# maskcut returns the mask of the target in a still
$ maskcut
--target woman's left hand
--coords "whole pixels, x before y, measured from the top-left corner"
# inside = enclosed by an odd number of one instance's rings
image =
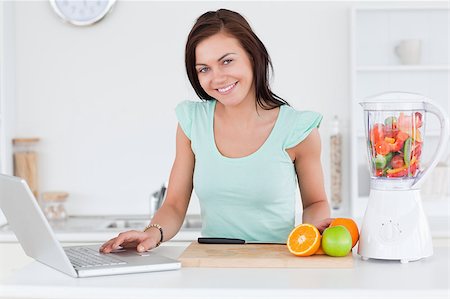
[[[317,223],[312,223],[319,231],[321,233],[329,226],[334,219],[335,218],[326,218],[318,221]]]

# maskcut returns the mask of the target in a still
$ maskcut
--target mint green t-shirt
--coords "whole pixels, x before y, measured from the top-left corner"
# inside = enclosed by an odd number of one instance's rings
[[[216,237],[239,238],[248,241],[285,242],[295,223],[295,205],[296,191],[298,187],[295,167],[286,150],[295,146],[305,139],[314,128],[318,127],[322,119],[320,114],[310,111],[297,111],[291,107],[286,105],[281,106],[276,122],[269,136],[263,145],[255,153],[239,158],[229,158],[222,155],[216,147],[213,129],[213,124],[216,101],[195,102],[186,101],[179,104],[176,108],[176,114],[180,125],[185,134],[191,141],[191,145],[195,158],[195,166],[193,180],[194,190],[199,200],[202,219],[202,236],[209,237]]]

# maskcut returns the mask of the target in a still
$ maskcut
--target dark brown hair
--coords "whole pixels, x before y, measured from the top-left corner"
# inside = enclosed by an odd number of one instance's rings
[[[269,79],[270,71],[273,67],[268,53],[264,45],[251,28],[245,18],[238,13],[224,9],[220,9],[216,11],[208,11],[199,17],[190,32],[186,43],[185,54],[185,64],[187,73],[189,80],[197,95],[204,100],[215,100],[204,91],[200,84],[195,66],[196,62],[195,52],[198,44],[205,39],[220,32],[224,32],[236,38],[249,56],[252,64],[254,79],[254,85],[256,93],[256,100],[260,107],[264,109],[272,109],[288,103],[270,90],[269,83]]]

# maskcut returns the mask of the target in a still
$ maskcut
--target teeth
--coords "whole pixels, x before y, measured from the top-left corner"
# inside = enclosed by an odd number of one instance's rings
[[[229,90],[235,86],[235,83],[232,84],[224,88],[219,88],[218,91],[222,93],[229,91]]]

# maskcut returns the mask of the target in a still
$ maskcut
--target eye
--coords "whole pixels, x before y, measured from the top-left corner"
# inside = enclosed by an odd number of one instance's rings
[[[223,62],[224,65],[226,65],[232,62],[234,60],[230,59],[225,59]]]
[[[200,73],[205,73],[210,69],[207,67],[202,67],[197,70],[199,74]]]

